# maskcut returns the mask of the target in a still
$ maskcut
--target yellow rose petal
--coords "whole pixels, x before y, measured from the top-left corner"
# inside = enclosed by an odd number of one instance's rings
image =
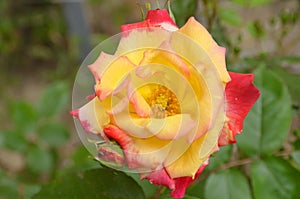
[[[184,136],[188,133],[195,127],[195,123],[191,118],[189,114],[177,114],[175,115],[166,117],[166,118],[161,119],[151,118],[151,121],[146,127],[147,130],[158,138],[164,140],[175,140],[180,138]]]
[[[107,67],[102,74],[99,74],[100,80],[95,86],[95,89],[96,93],[100,100],[104,99],[108,96],[124,82],[125,82],[128,73],[135,67],[136,67],[127,57],[121,56],[116,59],[109,65]]]
[[[95,98],[79,109],[78,113],[78,117],[82,124],[84,129],[90,132],[98,134],[96,133],[102,133],[103,127],[103,126],[107,125],[110,121],[110,118],[106,111],[109,107],[109,100],[100,101],[96,96]]]
[[[218,46],[217,44],[207,30],[198,22],[193,18],[195,17],[191,17],[184,26],[177,31],[178,32],[183,34],[187,36],[193,40],[198,43],[198,45],[202,47],[209,56],[212,61],[215,65],[218,71],[222,81],[226,83],[230,81],[230,77],[227,71],[225,63],[225,48]],[[191,52],[200,54],[199,53],[199,52],[188,51]],[[185,50],[189,50],[186,47]],[[180,43],[183,44],[185,43]]]
[[[193,177],[196,173],[200,166],[204,163],[207,158],[200,159],[199,157],[199,153],[201,149],[204,139],[205,141],[205,136],[203,136],[203,137],[197,140],[190,145],[187,144],[189,143],[184,143],[183,141],[173,142],[173,146],[170,151],[171,154],[168,155],[168,158],[164,163],[166,170],[172,179],[173,178],[174,178],[186,176]],[[186,150],[183,154],[183,148],[187,149]]]

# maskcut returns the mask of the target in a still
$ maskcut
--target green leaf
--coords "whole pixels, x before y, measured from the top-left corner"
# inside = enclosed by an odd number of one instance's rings
[[[269,3],[273,0],[252,0],[249,2],[250,6],[254,6],[252,7],[257,6],[261,6]]]
[[[17,182],[13,180],[8,178],[5,176],[1,176],[0,179],[0,198],[3,199],[19,198],[18,190],[18,186]]]
[[[287,71],[278,67],[273,70],[285,83],[287,85],[291,95],[294,104],[300,105],[300,87],[298,83],[296,82],[300,82],[300,75],[298,74],[294,74]]]
[[[50,199],[57,198],[61,199],[80,198],[107,199],[129,199],[127,198],[143,199],[145,198],[144,194],[141,188],[133,179],[122,172],[117,171],[107,168],[101,168],[87,171],[83,173],[71,173],[61,178],[54,182],[49,185],[43,186],[41,191],[32,198],[35,199]]]
[[[32,172],[37,173],[48,172],[52,169],[53,165],[53,159],[52,155],[48,152],[42,149],[37,146],[33,146],[27,151],[26,156],[26,162],[28,167]]]
[[[168,11],[170,16],[172,20],[176,23],[176,20],[171,7],[171,2],[169,1],[167,2],[168,6]]]
[[[294,141],[293,146],[295,151],[296,150],[300,150],[300,139],[296,139],[298,140]]]
[[[300,151],[296,151],[292,153],[291,156],[293,160],[294,160],[298,167],[299,169],[300,167]]]
[[[156,193],[157,189],[158,191],[159,186],[155,186],[148,181],[150,180],[140,180],[140,175],[136,173],[129,173],[128,175],[134,179],[135,179],[135,180],[143,190],[145,194],[146,198],[153,198]]]
[[[28,143],[23,133],[18,131],[6,131],[2,133],[3,138],[4,146],[8,148],[9,149],[19,151],[24,151],[27,147]]]
[[[5,140],[4,131],[0,131],[0,148],[2,148],[4,146],[5,142]]]
[[[194,196],[200,199],[204,199],[205,198],[204,195],[205,185],[207,181],[207,178],[206,178],[202,180],[199,179],[203,175],[205,175],[205,173],[207,170],[205,169],[203,173],[201,173],[200,177],[196,181],[196,182],[191,184],[187,189],[186,193],[189,195]]]
[[[271,2],[273,0],[230,0],[234,3],[241,6],[253,6],[251,7],[257,6],[261,6]]]
[[[183,199],[201,199],[201,198],[193,196],[191,196],[187,194],[186,193]]]
[[[252,185],[255,199],[277,198],[284,199],[295,199],[299,197],[300,181],[299,182],[300,176],[300,172],[293,168],[285,159],[272,157],[266,159],[257,161],[252,163],[250,169]]]
[[[52,116],[59,113],[66,108],[69,102],[70,93],[68,84],[66,82],[60,81],[52,84],[48,86],[46,90],[44,92],[39,102],[39,111],[40,115],[45,116]]]
[[[170,191],[167,191],[165,192],[158,197],[158,199],[174,199],[174,198],[170,196]],[[201,199],[203,198],[191,196],[187,194],[186,193],[182,199]],[[150,198],[148,199],[150,199],[154,198],[152,197]]]
[[[229,161],[231,157],[232,151],[232,145],[228,145],[226,146],[220,147],[219,151],[215,153],[210,157],[210,161],[208,167],[205,169],[208,170],[215,169],[219,167],[223,164]]]
[[[264,37],[265,35],[265,33],[262,25],[260,21],[253,21],[255,22],[251,22],[247,24],[247,29],[250,34],[253,38],[257,38],[260,39]]]
[[[249,185],[246,178],[240,171],[232,169],[228,169],[218,173],[210,175],[205,186],[205,198],[208,199],[221,199],[219,198],[226,199],[251,199],[251,194]]]
[[[14,128],[21,132],[28,132],[32,131],[35,127],[37,119],[37,113],[34,107],[30,104],[24,101],[17,101],[19,102],[14,102],[10,104],[9,114],[14,126]]]
[[[230,25],[234,26],[238,26],[240,25],[242,20],[241,19],[240,15],[238,14],[236,10],[228,8],[222,8],[224,9],[220,9],[220,17],[223,22]]]
[[[43,125],[38,129],[38,133],[40,137],[40,139],[49,145],[53,147],[57,147],[62,145],[63,144],[69,139],[70,135],[69,131],[68,130],[65,125],[57,123],[47,123]]]
[[[99,168],[99,162],[94,160],[90,153],[87,150],[84,146],[81,146],[76,149],[76,150],[72,155],[73,164],[71,170],[73,170],[82,171],[91,169],[95,168]]]
[[[171,7],[176,20],[177,25],[180,26],[184,25],[188,19],[189,17],[194,16],[195,13],[197,8],[197,0],[186,0],[182,1],[178,0],[176,1],[174,1],[171,3]]]
[[[250,0],[246,1],[248,0],[231,0],[232,2],[238,5],[242,6],[246,6],[248,1]]]
[[[34,195],[39,192],[39,191],[41,187],[40,185],[29,184],[25,184],[24,187],[25,195],[25,199],[31,199],[33,195]]]
[[[288,90],[281,80],[270,71],[264,68],[261,68],[255,71],[255,83],[261,92],[261,96],[251,110],[245,120],[243,136],[237,136],[237,144],[240,150],[249,156],[266,155],[270,154],[279,149],[287,138],[291,123],[292,118],[291,105],[291,101]]]

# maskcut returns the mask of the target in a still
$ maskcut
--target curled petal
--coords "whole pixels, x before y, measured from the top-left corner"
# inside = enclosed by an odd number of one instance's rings
[[[226,96],[226,116],[228,121],[225,124],[219,138],[219,146],[230,144],[236,142],[234,136],[242,131],[243,126],[243,122],[248,113],[258,98],[260,94],[259,90],[253,85],[254,74],[242,74],[230,72],[231,80],[226,86],[225,92]]]
[[[187,77],[189,77],[189,68],[187,65],[180,56],[174,50],[171,45],[169,41],[164,41],[157,49],[153,49],[151,50],[145,51],[144,56],[139,65],[156,64],[160,64],[173,68],[178,71],[179,71]]]
[[[141,94],[135,90],[133,85],[131,81],[128,85],[127,90],[127,96],[129,100],[133,105],[136,112],[140,117],[148,117],[150,114],[150,107],[149,105]]]

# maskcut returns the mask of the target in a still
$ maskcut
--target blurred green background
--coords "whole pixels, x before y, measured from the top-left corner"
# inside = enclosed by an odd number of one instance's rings
[[[140,7],[145,10],[145,3],[150,2],[152,9],[167,7],[166,1],[112,0],[60,1],[38,0],[0,0],[0,162],[0,198],[30,198],[44,187],[38,198],[58,198],[45,188],[48,183],[71,172],[84,171],[91,168],[98,168],[99,164],[92,160],[79,140],[70,114],[72,86],[75,76],[88,47],[92,48],[109,36],[119,33],[121,24],[137,22],[141,20]],[[243,135],[238,137],[238,145],[223,147],[211,160],[211,164],[200,177],[200,180],[188,189],[186,198],[204,198],[208,199],[221,198],[297,198],[296,191],[300,186],[300,114],[299,110],[300,102],[300,0],[172,0],[171,5],[177,24],[181,27],[190,16],[194,16],[210,31],[217,42],[227,48],[227,65],[229,70],[246,73],[256,72],[256,84],[262,92],[261,100],[257,103],[245,122],[245,130]],[[75,26],[86,28],[84,34],[88,34],[84,39],[74,31],[66,9],[67,4],[80,4],[86,24],[75,24]],[[138,184],[132,182],[132,186],[142,187],[141,198],[154,198],[159,192],[148,183],[137,180]],[[166,189],[158,198],[168,198]],[[120,175],[124,182],[130,181],[129,177]],[[103,177],[104,173],[98,172],[94,176]],[[102,196],[90,195],[95,198],[106,198]],[[67,194],[63,198],[75,198]],[[75,182],[71,180],[61,184]],[[117,183],[108,179],[108,183]],[[123,198],[130,197],[124,193]],[[92,194],[93,190],[85,190]]]

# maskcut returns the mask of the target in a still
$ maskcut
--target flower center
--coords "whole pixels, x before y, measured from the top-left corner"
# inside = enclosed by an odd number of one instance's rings
[[[177,98],[173,92],[164,86],[160,85],[155,86],[155,88],[151,89],[151,91],[145,98],[147,102],[150,105],[151,109],[151,115],[156,118],[163,118],[166,116],[170,116],[181,113],[180,112],[180,105]]]

